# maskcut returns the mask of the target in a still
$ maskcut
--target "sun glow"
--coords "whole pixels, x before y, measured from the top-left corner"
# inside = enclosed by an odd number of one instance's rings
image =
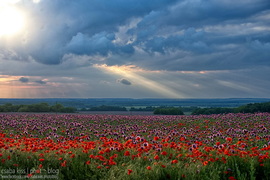
[[[18,33],[23,30],[25,23],[25,17],[22,11],[10,5],[0,4],[0,37],[3,36],[10,36]]]

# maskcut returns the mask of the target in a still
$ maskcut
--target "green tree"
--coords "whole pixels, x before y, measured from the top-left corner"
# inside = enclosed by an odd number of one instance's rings
[[[54,112],[60,112],[61,109],[65,107],[61,104],[57,103],[55,105],[51,106],[51,111]]]
[[[154,114],[167,115],[184,115],[183,110],[182,112],[181,108],[171,107],[168,107],[164,108],[157,108],[154,110]]]

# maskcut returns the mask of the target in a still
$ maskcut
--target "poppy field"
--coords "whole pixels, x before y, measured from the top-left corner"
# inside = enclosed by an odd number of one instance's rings
[[[94,115],[62,114],[0,114],[0,179],[76,179],[80,180],[109,179],[176,179],[214,179],[245,180],[270,179],[270,161],[269,157],[270,143],[270,113],[245,114],[239,113],[237,114],[197,115],[183,116],[160,116],[122,115]]]

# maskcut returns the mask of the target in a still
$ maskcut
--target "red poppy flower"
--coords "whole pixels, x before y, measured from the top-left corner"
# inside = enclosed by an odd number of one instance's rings
[[[124,156],[130,156],[130,152],[129,151],[125,151]]]
[[[168,152],[165,151],[161,152],[161,155],[165,155],[164,156],[168,154],[166,153]]]
[[[178,163],[178,160],[173,160],[172,159],[171,164],[175,164]]]
[[[204,161],[203,164],[205,167],[208,163],[208,161]]]
[[[130,169],[129,168],[127,174],[130,175],[133,171]]]
[[[66,167],[66,160],[62,162],[61,165],[62,167]]]

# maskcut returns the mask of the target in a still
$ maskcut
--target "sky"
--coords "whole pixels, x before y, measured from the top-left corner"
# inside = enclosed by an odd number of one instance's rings
[[[149,1],[141,0],[15,0],[0,0],[0,98],[156,98],[270,98],[270,0],[153,0]]]

